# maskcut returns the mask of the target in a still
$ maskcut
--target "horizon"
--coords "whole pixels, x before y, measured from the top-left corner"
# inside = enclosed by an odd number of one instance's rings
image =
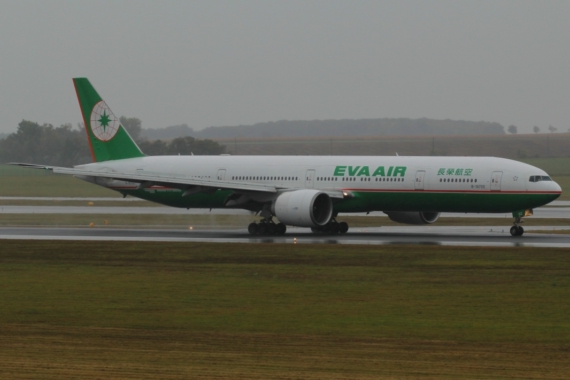
[[[550,124],[562,131],[570,128],[570,111],[566,104],[570,96],[570,46],[565,39],[570,33],[570,2],[518,0],[493,1],[435,0],[428,2],[401,0],[347,2],[338,0],[271,2],[252,0],[209,2],[156,2],[148,0],[126,0],[25,2],[13,0],[1,0],[0,40],[3,50],[3,69],[0,73],[0,132],[14,132],[22,119],[58,125],[81,120],[71,78],[87,76],[117,115],[134,115],[144,121],[144,128],[153,129],[186,123],[197,132],[211,126],[247,125],[278,120],[317,120],[395,118],[485,121],[517,126],[521,134],[536,125],[545,130]]]

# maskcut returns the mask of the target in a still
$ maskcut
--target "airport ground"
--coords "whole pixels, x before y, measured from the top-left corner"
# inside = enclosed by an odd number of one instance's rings
[[[109,379],[142,378],[325,378],[354,379],[477,378],[564,379],[570,377],[570,257],[567,249],[520,247],[465,247],[400,245],[246,244],[0,240],[0,298],[0,378],[18,379],[105,378]],[[116,201],[118,194],[66,176],[13,174],[0,181],[0,196],[57,197],[82,197],[74,200],[2,201],[0,205],[43,206],[95,206],[154,207],[143,201]],[[89,225],[94,215],[0,214],[0,225]],[[145,218],[130,214],[114,216],[109,225],[98,215],[96,229],[147,224]],[[570,191],[570,168],[565,159],[553,159],[550,164],[559,170],[554,178]],[[189,215],[156,215],[151,220],[163,226],[188,226]],[[215,215],[214,223],[230,228],[251,217]],[[441,222],[451,225],[497,225],[497,221],[460,218]],[[387,218],[353,217],[353,226],[389,225]],[[528,219],[529,225],[567,226],[567,219]],[[212,216],[192,215],[195,221],[212,221]]]
[[[570,297],[570,260],[566,249],[558,249],[400,246],[257,245],[255,249],[245,244],[24,241],[0,241],[2,305],[0,312],[0,378],[110,378],[435,378],[508,378],[541,379],[566,378],[570,372]]]

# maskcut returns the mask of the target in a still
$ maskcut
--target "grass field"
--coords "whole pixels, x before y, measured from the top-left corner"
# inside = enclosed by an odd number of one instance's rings
[[[30,175],[22,176],[18,175],[0,176],[0,196],[37,197],[113,197],[117,198],[122,197],[120,193],[86,182],[70,176],[58,175],[40,175],[36,176]],[[33,169],[26,169],[30,171]]]
[[[562,379],[570,376],[570,257],[566,249],[502,248],[465,248],[417,246],[388,247],[317,245],[277,245],[84,242],[40,242],[0,241],[0,284],[2,305],[0,315],[0,377],[13,379],[118,378],[260,378],[404,379],[427,378]]]

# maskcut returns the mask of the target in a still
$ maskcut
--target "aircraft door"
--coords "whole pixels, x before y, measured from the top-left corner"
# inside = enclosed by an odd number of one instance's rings
[[[415,190],[424,190],[424,185],[425,173],[427,173],[423,170],[420,170],[416,172],[415,183],[415,187],[414,185]]]
[[[217,173],[217,180],[224,181],[225,179],[225,177],[226,169],[219,169]]]
[[[501,189],[501,181],[503,172],[494,172],[493,171],[491,180],[490,189],[492,191],[500,191]]]
[[[308,188],[314,188],[314,182],[315,170],[314,170],[310,169],[312,170],[307,170],[306,174],[306,178],[305,187]]]

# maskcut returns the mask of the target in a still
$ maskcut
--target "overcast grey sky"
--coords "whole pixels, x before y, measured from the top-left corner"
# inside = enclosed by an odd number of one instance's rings
[[[140,118],[147,129],[185,123],[197,130],[210,126],[247,124],[281,120],[404,117],[495,121],[529,131],[534,124],[544,129],[550,124],[562,131],[570,129],[570,1],[329,1],[75,1],[0,1],[0,132],[14,132],[22,119],[57,124],[81,121],[71,77],[87,76],[116,114]]]

